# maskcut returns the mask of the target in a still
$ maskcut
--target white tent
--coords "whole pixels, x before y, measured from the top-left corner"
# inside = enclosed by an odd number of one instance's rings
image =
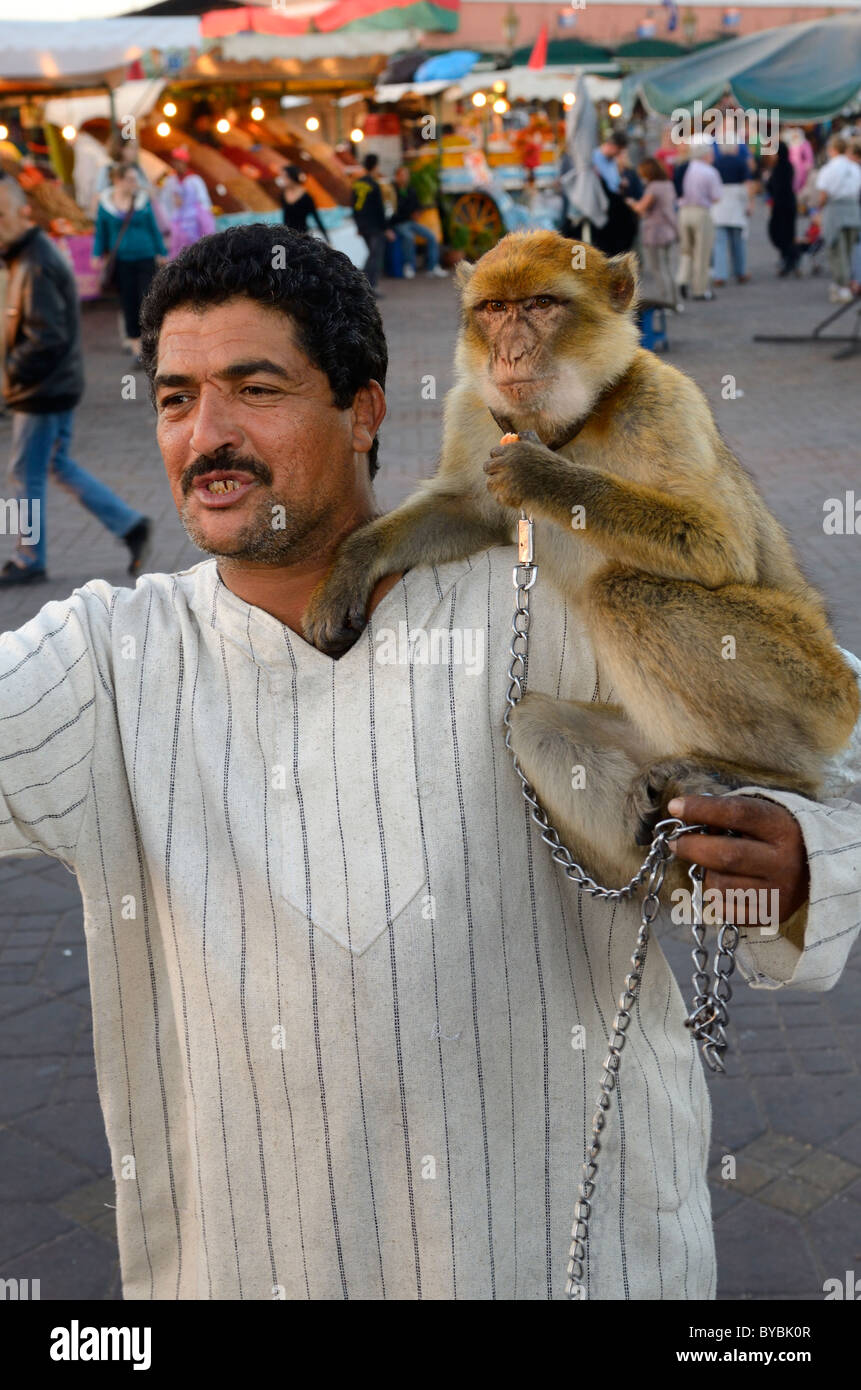
[[[97,76],[126,66],[152,49],[161,51],[202,46],[199,18],[160,18],[151,17],[53,22],[21,20],[0,21],[0,79],[53,81]]]

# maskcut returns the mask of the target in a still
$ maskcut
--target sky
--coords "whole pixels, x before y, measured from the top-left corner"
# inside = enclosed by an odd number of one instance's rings
[[[23,6],[21,0],[0,0],[0,20],[25,19],[39,21],[73,20],[84,18],[107,17],[146,7],[153,0],[29,0]],[[218,6],[213,2],[213,9]]]

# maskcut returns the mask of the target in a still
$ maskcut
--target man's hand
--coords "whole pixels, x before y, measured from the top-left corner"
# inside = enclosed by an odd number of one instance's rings
[[[704,889],[777,890],[779,894],[779,922],[786,922],[808,899],[809,873],[804,842],[799,826],[791,813],[777,803],[750,796],[714,796],[692,795],[670,800],[668,812],[691,824],[705,824],[720,830],[734,830],[737,837],[706,834],[687,834],[670,843],[677,858],[706,867]]]

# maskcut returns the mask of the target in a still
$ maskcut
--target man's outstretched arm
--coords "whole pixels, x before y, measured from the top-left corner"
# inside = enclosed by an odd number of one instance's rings
[[[19,629],[0,634],[0,855],[42,851],[72,866],[89,795],[91,767],[96,734],[96,682],[98,678],[90,638],[90,616],[84,597],[77,593],[66,600],[47,603],[34,618]]]

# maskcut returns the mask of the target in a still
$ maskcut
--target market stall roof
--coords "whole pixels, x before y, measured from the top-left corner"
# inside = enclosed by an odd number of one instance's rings
[[[714,45],[639,77],[624,89],[627,108],[638,93],[654,111],[668,116],[678,109],[690,109],[694,101],[701,101],[704,108],[711,106],[728,90],[743,109],[779,110],[781,121],[816,121],[834,115],[861,93],[861,15],[836,15],[829,18],[779,27]]]
[[[45,102],[44,111],[45,121],[59,127],[71,125],[78,129],[88,121],[96,119],[111,119],[111,97],[106,93],[98,94],[54,97]],[[166,85],[166,78],[151,78],[123,83],[113,91],[114,110],[120,122],[129,115],[142,120],[154,108]]]
[[[614,54],[608,49],[586,41],[565,39],[566,40],[552,40],[548,43],[546,67],[585,67],[597,64],[613,64]],[[510,66],[515,67],[528,64],[534,45],[527,45],[514,50],[510,60]]]
[[[570,69],[553,69],[533,70],[521,67],[497,70],[492,72],[472,72],[457,84],[460,93],[465,96],[479,90],[487,90],[495,81],[503,81],[506,85],[506,95],[509,100],[560,100],[568,93],[575,90],[576,72]],[[591,101],[615,100],[622,86],[621,78],[613,75],[597,75],[590,72],[586,74],[586,87]],[[607,65],[611,74],[619,71],[611,65]]]
[[[247,6],[234,9],[213,9],[200,20],[203,37],[221,38],[250,33],[280,37],[314,33],[325,34],[346,29],[352,31],[383,31],[416,29],[447,32],[456,32],[461,0],[333,0],[279,0],[277,7]]]
[[[154,48],[163,51],[196,49],[200,44],[200,24],[197,18],[157,18],[147,17],[53,22],[24,20],[0,21],[0,82],[25,81],[69,85],[122,69]]]
[[[408,96],[420,96],[435,95],[453,86],[449,79],[442,79],[423,82],[414,81],[397,84],[381,84],[376,87],[373,94],[373,98],[376,103],[396,103]]]

